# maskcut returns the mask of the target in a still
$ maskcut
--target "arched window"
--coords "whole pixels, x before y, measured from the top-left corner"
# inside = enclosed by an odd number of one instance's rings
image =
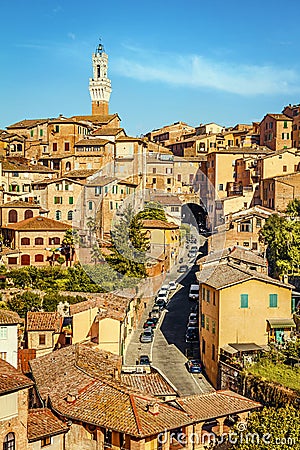
[[[22,238],[21,239],[21,245],[30,245],[30,238],[24,237]]]
[[[68,211],[67,218],[67,220],[73,220],[73,211],[71,210],[72,211]]]
[[[30,265],[30,255],[21,255],[21,265],[25,266]]]
[[[66,171],[70,171],[71,169],[71,163],[70,162],[66,162],[65,169]]]
[[[16,223],[18,220],[18,214],[16,210],[10,210],[8,216],[8,222],[11,223]]]
[[[44,243],[44,239],[42,237],[38,237],[36,238],[35,239],[35,245],[43,245]]]
[[[24,219],[28,219],[33,217],[33,213],[32,210],[26,210],[24,214]]]
[[[35,262],[44,262],[44,256],[41,254],[36,254],[35,257]]]
[[[3,450],[15,450],[15,434],[11,432],[6,435],[6,436],[3,443]]]
[[[58,210],[55,212],[55,216],[56,220],[61,220],[61,212],[62,211]]]

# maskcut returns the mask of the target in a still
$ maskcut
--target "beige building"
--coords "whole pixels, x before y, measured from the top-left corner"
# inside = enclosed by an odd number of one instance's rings
[[[275,151],[293,147],[292,134],[292,128],[293,120],[285,114],[266,114],[260,123],[260,145],[269,147],[271,150]]]
[[[34,349],[36,352],[36,357],[42,356],[51,352],[56,348],[61,331],[62,320],[57,312],[27,312],[26,319],[25,329],[26,349]]]
[[[149,140],[160,144],[164,146],[168,146],[173,143],[179,141],[184,136],[195,132],[195,128],[189,125],[184,122],[179,121],[174,123],[155,130],[153,130],[145,135]]]
[[[8,247],[16,252],[15,254],[7,254],[5,263],[9,266],[27,266],[32,265],[41,266],[54,264],[57,258],[60,254],[57,249],[61,246],[63,240],[66,232],[71,227],[67,224],[41,216],[36,216],[18,222],[6,225],[2,225],[1,230],[4,241]]]
[[[289,105],[284,108],[283,113],[286,116],[292,119],[293,120],[292,131],[292,146],[299,149],[300,147],[300,104],[294,105],[289,104]]]
[[[198,273],[201,318],[200,337],[200,354],[208,377],[214,387],[218,388],[218,365],[222,349],[226,351],[228,345],[233,346],[237,344],[255,344],[255,348],[262,348],[271,342],[276,341],[280,342],[283,332],[287,339],[295,325],[292,318],[291,309],[291,302],[292,286],[281,282],[255,270],[245,269],[241,265],[228,262],[224,264],[217,264],[213,267],[203,267],[202,271]]]
[[[296,172],[296,173],[269,178],[262,180],[262,206],[267,207],[279,212],[285,212],[289,202],[300,198],[300,172]]]

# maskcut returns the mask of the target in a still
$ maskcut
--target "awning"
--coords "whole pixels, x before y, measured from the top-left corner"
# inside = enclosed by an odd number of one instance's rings
[[[228,344],[235,349],[236,349],[236,351],[240,352],[255,351],[262,350],[264,349],[260,346],[254,343],[230,343],[232,344]]]
[[[227,344],[226,344],[220,349],[228,353],[233,355],[234,354],[238,353],[238,351],[229,345]]]
[[[288,318],[286,319],[267,319],[267,323],[268,322],[271,329],[294,328],[297,326],[292,318]]]

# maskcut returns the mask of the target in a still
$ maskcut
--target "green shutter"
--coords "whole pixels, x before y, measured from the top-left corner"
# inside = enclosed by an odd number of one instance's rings
[[[278,304],[278,294],[270,294],[269,297],[269,307],[272,308],[277,308]]]
[[[240,297],[240,307],[243,308],[248,308],[248,294],[241,294]]]
[[[73,197],[69,197],[69,203],[70,205],[73,204]]]

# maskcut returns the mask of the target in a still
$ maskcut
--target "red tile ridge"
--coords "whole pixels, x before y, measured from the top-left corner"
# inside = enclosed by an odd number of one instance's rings
[[[140,420],[138,415],[137,408],[135,403],[134,396],[133,394],[129,394],[130,402],[133,410],[136,423],[139,434],[143,435],[142,434],[142,428]]]

